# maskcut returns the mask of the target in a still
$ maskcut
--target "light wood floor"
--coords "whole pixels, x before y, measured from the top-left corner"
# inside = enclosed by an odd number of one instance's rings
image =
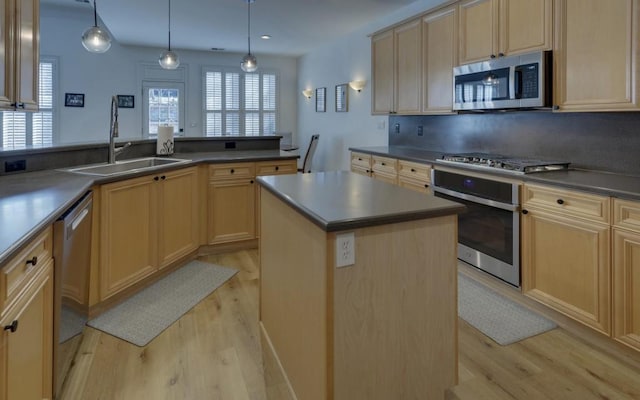
[[[258,329],[258,251],[252,250],[202,257],[202,260],[240,269],[239,273],[156,338],[146,348],[140,348],[87,327],[73,366],[64,386],[61,398],[67,400],[209,399],[231,400],[242,399],[290,400],[279,376],[264,376]],[[459,326],[460,365],[460,384],[447,393],[446,399],[498,400],[503,399],[640,399],[640,355],[579,328],[560,318],[559,322],[570,329],[560,328],[509,346],[499,346],[460,319]]]

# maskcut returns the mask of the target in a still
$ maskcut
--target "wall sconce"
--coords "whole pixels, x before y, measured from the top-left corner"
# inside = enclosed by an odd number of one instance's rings
[[[366,80],[356,80],[358,81],[353,81],[349,82],[349,85],[352,89],[358,91],[356,92],[360,92],[366,85]]]
[[[302,91],[303,96],[304,96],[308,99],[310,99],[311,98],[313,94],[313,90],[311,89],[306,89]]]

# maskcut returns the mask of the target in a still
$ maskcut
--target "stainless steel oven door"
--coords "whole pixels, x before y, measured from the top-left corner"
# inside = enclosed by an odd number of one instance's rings
[[[519,238],[520,227],[519,218],[519,205],[502,203],[437,187],[434,187],[434,195],[466,205],[467,210],[458,216],[458,258],[503,280],[517,287],[520,287]]]

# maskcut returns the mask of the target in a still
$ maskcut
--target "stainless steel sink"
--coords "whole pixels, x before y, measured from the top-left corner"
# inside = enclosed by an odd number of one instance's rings
[[[163,166],[189,162],[192,160],[152,157],[144,158],[119,161],[113,164],[101,164],[64,169],[63,171],[82,174],[102,176],[107,176],[130,172],[135,172],[154,169],[155,168]]]

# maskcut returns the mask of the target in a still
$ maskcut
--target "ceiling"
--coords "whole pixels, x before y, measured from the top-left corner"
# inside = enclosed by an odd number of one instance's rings
[[[251,5],[251,53],[298,56],[306,53],[321,44],[338,38],[414,2],[416,0],[256,0]],[[173,0],[171,6],[171,48],[176,49],[209,50],[213,48],[221,48],[228,52],[247,52],[247,0]],[[168,0],[97,0],[97,13],[119,44],[158,47],[166,47],[168,39]],[[92,10],[92,4],[75,0],[41,0],[41,3]],[[273,36],[270,40],[259,39],[263,33]],[[92,26],[92,18],[87,21],[87,27]]]

